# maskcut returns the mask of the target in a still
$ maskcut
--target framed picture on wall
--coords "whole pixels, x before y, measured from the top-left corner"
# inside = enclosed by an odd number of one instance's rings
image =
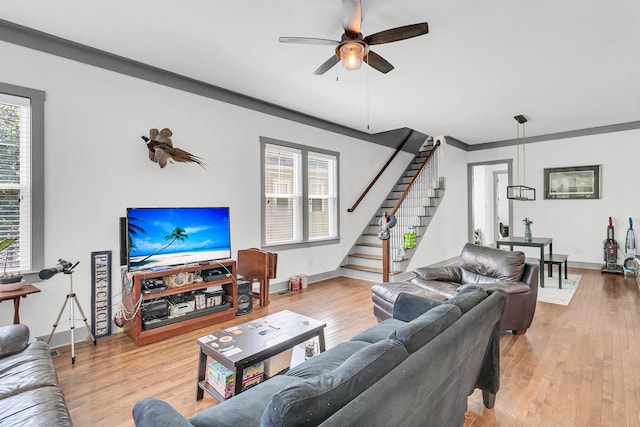
[[[600,165],[551,168],[544,168],[544,199],[600,199]]]

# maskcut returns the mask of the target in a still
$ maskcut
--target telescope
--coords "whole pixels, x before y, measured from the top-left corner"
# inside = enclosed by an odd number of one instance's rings
[[[39,275],[40,279],[47,280],[54,276],[56,274],[60,272],[64,272],[66,273],[76,267],[69,262],[60,258],[57,265],[51,268],[40,270]]]
[[[48,280],[59,272],[62,272],[70,277],[70,289],[63,304],[46,344],[50,344],[53,336],[66,306],[69,302],[69,314],[71,341],[71,356],[72,364],[75,364],[75,341],[74,337],[75,325],[75,314],[73,306],[74,302],[81,315],[87,329],[88,334],[96,346],[96,340],[92,333],[86,317],[73,289],[73,285],[72,274],[79,261],[74,264],[63,259],[59,259],[57,264],[53,268],[44,269],[39,272],[39,277],[44,280]],[[69,300],[73,300],[70,304]]]

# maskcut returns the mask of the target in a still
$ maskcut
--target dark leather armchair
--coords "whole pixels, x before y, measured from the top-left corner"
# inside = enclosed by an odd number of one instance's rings
[[[374,308],[374,313],[380,321],[392,316],[395,301],[400,292],[410,293],[432,299],[445,300],[452,298],[460,291],[469,286],[476,286],[486,289],[501,289],[508,294],[504,312],[499,325],[501,330],[511,330],[515,334],[523,334],[531,325],[535,311],[537,296],[539,267],[537,263],[527,263],[523,251],[506,251],[467,243],[463,248],[458,261],[455,265],[440,267],[424,267],[416,269],[414,277],[402,283],[382,283],[372,287]]]

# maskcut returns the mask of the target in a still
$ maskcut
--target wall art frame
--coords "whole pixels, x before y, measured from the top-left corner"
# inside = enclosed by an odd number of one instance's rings
[[[588,165],[583,166],[548,168],[544,168],[544,199],[601,199],[601,165]]]
[[[112,318],[111,309],[111,268],[112,254],[110,250],[105,251],[97,251],[91,253],[92,301],[92,319],[91,323],[92,329],[92,333],[95,339],[111,335],[111,322]]]

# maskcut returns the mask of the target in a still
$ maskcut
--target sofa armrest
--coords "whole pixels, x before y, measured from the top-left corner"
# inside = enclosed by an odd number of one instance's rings
[[[146,398],[137,403],[133,409],[133,414],[134,422],[136,427],[158,427],[162,426],[181,427],[193,427],[191,423],[175,410],[171,405],[164,401],[153,398]]]
[[[20,324],[16,325],[0,326],[0,357],[4,357],[21,351],[27,346],[30,334],[29,328],[25,325]]]
[[[425,280],[447,281],[450,282],[461,283],[462,279],[461,271],[459,266],[446,266],[442,267],[423,267],[415,269],[414,272],[417,276]]]
[[[525,283],[532,289],[536,290],[536,296],[537,294],[538,285],[539,279],[539,266],[537,262],[536,263],[526,262],[521,280]]]
[[[399,320],[406,322],[410,322],[424,313],[441,304],[442,302],[407,293],[400,293],[397,298],[393,310],[393,318]]]

